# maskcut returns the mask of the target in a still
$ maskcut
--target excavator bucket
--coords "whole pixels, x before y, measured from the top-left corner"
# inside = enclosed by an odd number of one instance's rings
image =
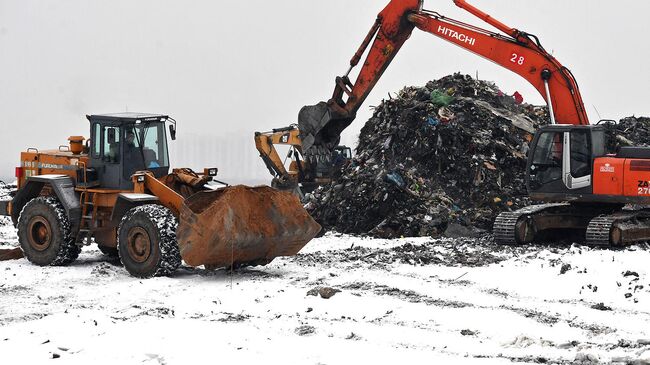
[[[318,234],[321,228],[304,209],[296,196],[288,192],[279,191],[266,186],[256,187],[235,186],[213,191],[203,191],[193,195],[185,200],[180,212],[179,225],[177,231],[177,239],[183,260],[190,266],[223,267],[237,267],[245,265],[265,265],[278,256],[291,256],[296,254],[312,239]]]
[[[342,114],[333,107],[333,103],[321,102],[315,105],[304,106],[300,111],[298,117],[298,124],[301,136],[302,146],[304,153],[316,146],[323,147],[330,150],[339,144],[341,132],[354,120],[355,115]]]

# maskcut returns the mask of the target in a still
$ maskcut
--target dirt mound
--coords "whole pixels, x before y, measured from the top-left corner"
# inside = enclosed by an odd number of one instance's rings
[[[498,213],[527,205],[524,175],[529,144],[536,129],[548,120],[547,108],[523,104],[517,98],[506,95],[494,84],[458,74],[429,82],[425,87],[408,87],[399,92],[397,97],[382,102],[361,131],[355,158],[330,185],[325,186],[308,196],[307,209],[323,227],[341,232],[386,237],[438,235],[448,231],[451,236],[467,236],[489,228]]]

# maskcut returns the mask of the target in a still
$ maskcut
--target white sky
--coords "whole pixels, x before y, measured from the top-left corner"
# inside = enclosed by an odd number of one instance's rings
[[[178,140],[172,144],[172,165],[179,167],[219,166],[222,176],[233,181],[265,181],[271,179],[254,149],[253,132],[295,123],[299,107],[330,98],[335,77],[345,72],[350,59],[387,0],[174,1],[0,0],[0,178],[10,178],[22,152],[26,147],[53,148],[66,143],[68,135],[89,134],[85,114],[123,111],[164,112],[179,120]],[[630,115],[650,115],[647,87],[650,83],[647,63],[650,53],[648,16],[650,3],[643,1],[473,0],[474,4],[508,24],[539,36],[544,46],[575,74],[592,121],[598,120],[594,105],[602,117],[616,119]],[[517,75],[417,29],[361,109],[355,123],[344,133],[343,142],[354,145],[358,132],[371,113],[368,107],[407,85],[418,85],[457,71],[494,81],[509,93],[519,90],[529,102],[542,103],[535,90]],[[483,27],[482,23],[447,1],[425,1],[425,8]]]

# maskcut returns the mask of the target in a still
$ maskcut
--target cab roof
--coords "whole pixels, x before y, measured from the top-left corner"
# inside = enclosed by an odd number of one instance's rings
[[[115,123],[124,124],[131,124],[139,122],[148,122],[161,121],[163,122],[170,118],[169,116],[161,114],[142,113],[132,112],[124,112],[122,113],[116,113],[102,114],[88,115],[86,116],[89,121],[107,121]]]

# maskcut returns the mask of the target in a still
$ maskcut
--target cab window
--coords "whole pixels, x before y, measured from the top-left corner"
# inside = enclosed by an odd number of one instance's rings
[[[152,168],[168,166],[167,155],[166,134],[165,136],[164,124],[156,123],[143,128],[143,149],[146,168]]]
[[[93,127],[93,132],[91,137],[93,146],[92,157],[97,158],[99,158],[101,154],[101,134],[102,134],[101,130],[101,126],[99,123],[95,123]]]
[[[540,135],[534,154],[530,173],[533,180],[540,184],[544,184],[562,179],[562,163],[563,141],[563,132],[545,132]]]
[[[591,149],[588,132],[584,131],[575,130],[570,133],[570,157],[571,165],[570,170],[572,178],[576,178],[591,175]]]
[[[143,123],[125,127],[124,144],[124,179],[129,179],[136,171],[147,170],[169,167],[164,123]]]
[[[102,158],[105,162],[112,163],[118,163],[120,155],[120,128],[118,127],[104,126],[103,131],[103,154]]]

